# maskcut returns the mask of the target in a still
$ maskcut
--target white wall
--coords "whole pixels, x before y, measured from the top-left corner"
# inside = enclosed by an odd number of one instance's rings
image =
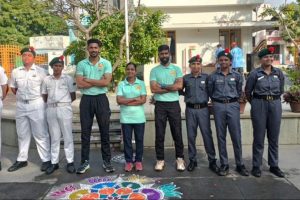
[[[215,48],[219,41],[218,36],[219,38],[219,31],[216,29],[195,29],[181,30],[181,29],[176,31],[176,46],[177,64],[182,67],[183,63],[182,53],[186,48],[186,66],[188,66],[188,62],[189,56],[188,58],[189,49],[195,49],[195,50],[192,56],[199,54],[203,59],[203,64],[207,64],[214,61],[214,54]]]

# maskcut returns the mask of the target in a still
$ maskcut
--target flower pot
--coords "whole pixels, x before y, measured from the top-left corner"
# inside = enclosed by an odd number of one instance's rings
[[[300,102],[290,102],[291,111],[294,112],[298,112],[296,113],[300,112]]]
[[[248,102],[241,102],[239,103],[240,105],[240,114],[243,114],[245,110],[246,104]]]

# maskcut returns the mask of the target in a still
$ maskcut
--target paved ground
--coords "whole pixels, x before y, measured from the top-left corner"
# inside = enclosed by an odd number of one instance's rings
[[[144,157],[144,171],[138,173],[134,172],[128,173],[124,172],[123,167],[122,159],[117,159],[123,155],[119,150],[113,148],[114,161],[113,163],[116,168],[114,175],[121,174],[129,175],[132,174],[137,174],[153,178],[159,178],[161,183],[168,183],[172,182],[179,187],[179,191],[183,193],[182,199],[300,199],[300,145],[287,145],[280,147],[280,165],[286,173],[286,178],[278,178],[269,173],[266,161],[264,163],[263,170],[263,174],[261,178],[256,178],[252,176],[247,177],[243,177],[236,173],[234,169],[234,162],[232,154],[232,147],[228,146],[230,161],[230,174],[226,177],[219,177],[208,169],[208,163],[205,155],[203,149],[199,149],[198,163],[200,164],[196,170],[192,172],[178,172],[175,170],[174,153],[173,149],[166,149],[166,169],[162,172],[155,172],[153,169],[155,154],[154,149],[150,148],[145,150]],[[29,156],[29,165],[15,172],[7,172],[7,168],[15,161],[17,154],[17,149],[14,147],[3,146],[2,169],[0,173],[0,199],[43,199],[52,187],[67,183],[74,183],[89,177],[100,176],[108,176],[101,167],[102,163],[99,149],[91,149],[91,168],[86,174],[80,175],[66,173],[65,168],[66,162],[63,151],[60,156],[60,169],[56,171],[51,175],[45,175],[39,169],[41,163],[35,150],[31,148]],[[244,152],[245,163],[248,169],[251,167],[251,146],[244,146]],[[80,156],[80,152],[77,148],[75,158],[78,167]]]
[[[264,160],[263,173],[262,178],[248,177],[242,177],[234,171],[234,161],[233,157],[232,146],[228,146],[228,151],[230,158],[230,175],[226,177],[220,177],[213,173],[208,168],[208,163],[203,148],[199,148],[198,167],[194,172],[180,172],[175,171],[174,152],[173,148],[166,150],[166,159],[167,165],[164,171],[159,173],[154,171],[153,167],[155,160],[155,153],[153,148],[145,149],[144,158],[144,171],[137,174],[160,179],[161,183],[168,183],[172,182],[179,187],[179,191],[183,193],[182,199],[300,199],[300,145],[280,145],[280,166],[286,173],[286,178],[281,179],[274,176],[268,172],[267,162]],[[63,149],[61,149],[60,169],[51,175],[45,175],[39,169],[41,162],[35,149],[30,149],[29,158],[29,164],[27,167],[12,173],[7,172],[8,167],[14,162],[17,156],[18,149],[16,147],[2,146],[2,170],[0,173],[0,199],[43,199],[52,188],[61,184],[77,182],[89,177],[100,176],[108,176],[101,167],[102,161],[100,153],[100,149],[91,149],[91,168],[85,175],[70,174],[66,173],[64,168],[66,164],[64,157]],[[4,103],[4,113],[14,116],[15,97],[10,94]],[[251,169],[251,146],[243,146],[243,154],[247,168]],[[119,161],[113,163],[117,169],[114,175],[121,174],[129,175],[137,172],[125,173],[123,169],[123,163]],[[111,107],[113,111],[119,109],[114,102],[115,97],[110,95]],[[123,153],[117,149],[112,149],[114,158],[122,157]],[[78,167],[80,159],[80,150],[76,148],[75,162]],[[153,106],[146,106],[146,112],[153,112]],[[72,104],[77,109],[79,101],[78,100]],[[284,104],[284,110],[289,110],[288,106]],[[264,158],[267,159],[267,153],[265,152]]]

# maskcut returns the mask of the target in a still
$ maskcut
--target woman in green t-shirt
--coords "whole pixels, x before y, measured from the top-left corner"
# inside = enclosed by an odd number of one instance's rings
[[[126,163],[125,164],[125,171],[129,172],[135,167],[136,171],[141,171],[143,168],[142,164],[144,135],[145,123],[146,122],[144,108],[143,104],[146,102],[146,95],[147,95],[145,86],[144,81],[140,80],[136,77],[137,72],[136,69],[136,65],[133,63],[128,63],[126,66],[126,73],[127,77],[119,83],[117,91],[117,102],[120,106],[120,120],[122,127],[124,146],[124,151]],[[135,159],[133,159],[132,136],[132,132],[134,132],[136,148],[136,154]]]

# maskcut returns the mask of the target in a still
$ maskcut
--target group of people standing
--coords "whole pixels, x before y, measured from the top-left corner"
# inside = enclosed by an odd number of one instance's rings
[[[103,164],[103,170],[114,173],[115,169],[111,163],[111,156],[109,136],[109,123],[111,113],[107,96],[107,87],[110,83],[112,78],[112,67],[110,62],[99,55],[102,44],[98,39],[89,39],[87,43],[87,50],[90,56],[78,63],[76,71],[76,82],[70,77],[62,73],[64,62],[63,56],[54,58],[49,64],[53,69],[53,75],[47,75],[46,71],[40,68],[34,64],[35,52],[33,48],[24,48],[21,52],[24,66],[13,70],[11,79],[10,86],[17,99],[16,120],[19,148],[19,153],[16,162],[7,170],[11,172],[27,166],[28,151],[32,134],[36,142],[38,152],[42,162],[41,170],[49,174],[53,173],[58,167],[60,138],[62,133],[64,140],[64,148],[67,161],[66,170],[70,173],[84,173],[90,168],[89,159],[91,129],[95,115],[99,126]],[[183,76],[181,69],[170,62],[170,50],[168,45],[161,45],[158,49],[160,64],[152,69],[150,75],[150,88],[154,95],[155,115],[155,140],[156,162],[154,167],[155,171],[162,171],[165,165],[164,145],[167,121],[169,123],[175,147],[176,170],[181,171],[186,170],[181,120],[181,110],[179,102],[179,95],[184,95],[189,160],[187,171],[193,171],[197,165],[197,159],[196,140],[198,127],[200,127],[209,164],[209,169],[221,176],[226,176],[229,172],[229,167],[226,143],[227,127],[231,138],[233,146],[237,172],[244,176],[249,175],[242,158],[242,153],[239,99],[242,93],[243,78],[241,74],[231,69],[232,55],[228,49],[220,51],[217,56],[219,67],[216,71],[209,75],[202,72],[202,59],[199,54],[189,59],[190,74]],[[257,177],[261,176],[262,157],[266,129],[269,145],[268,162],[270,166],[270,171],[281,178],[285,176],[278,166],[278,140],[280,129],[281,109],[280,96],[283,92],[284,77],[281,70],[272,66],[274,49],[269,48],[261,51],[258,55],[262,65],[251,72],[246,83],[245,92],[251,104],[251,116],[253,124],[253,167],[251,173]],[[120,106],[120,120],[123,134],[125,162],[124,170],[128,172],[134,170],[139,171],[143,170],[143,156],[145,125],[146,121],[144,109],[147,94],[144,82],[136,77],[137,71],[135,63],[127,63],[126,68],[126,78],[118,84],[116,101]],[[74,161],[74,149],[72,131],[72,109],[71,104],[75,99],[76,84],[82,95],[80,106],[81,140],[81,162],[79,167],[75,170]],[[212,100],[220,161],[220,166],[218,166],[210,122],[210,116],[208,108],[208,100]],[[132,136],[134,132],[136,152],[134,157],[132,143]],[[8,81],[0,77],[0,84]],[[3,99],[7,92],[2,92]]]

